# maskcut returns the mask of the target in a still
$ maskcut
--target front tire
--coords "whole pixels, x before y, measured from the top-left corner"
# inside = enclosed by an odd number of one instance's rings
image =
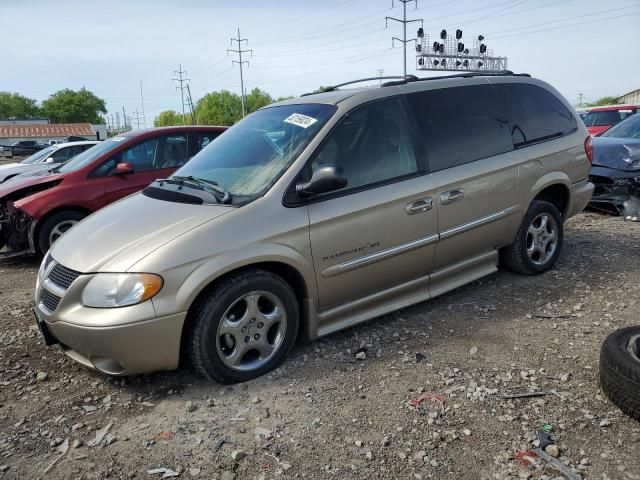
[[[274,369],[282,363],[291,349],[297,336],[299,321],[299,306],[293,291],[287,282],[273,273],[261,270],[248,270],[230,276],[214,287],[208,296],[196,304],[190,315],[186,344],[189,357],[197,372],[206,378],[223,383],[243,382],[260,376]]]
[[[560,212],[554,205],[546,201],[534,200],[531,204],[520,226],[512,244],[502,249],[500,253],[502,262],[506,267],[515,272],[527,275],[533,275],[542,273],[553,267],[556,262],[562,248],[564,235],[563,222]]]
[[[59,239],[62,235],[76,224],[86,217],[84,213],[73,211],[62,211],[54,214],[44,220],[38,232],[37,239],[37,246],[41,254],[45,255],[53,243]]]

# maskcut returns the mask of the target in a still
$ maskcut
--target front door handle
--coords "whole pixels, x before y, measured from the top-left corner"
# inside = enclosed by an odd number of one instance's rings
[[[464,199],[464,191],[461,189],[455,189],[445,192],[440,195],[440,201],[442,205],[447,205],[460,200]]]
[[[406,207],[406,213],[409,215],[413,215],[417,214],[424,213],[432,209],[433,203],[431,196],[426,198],[420,199],[410,203]]]

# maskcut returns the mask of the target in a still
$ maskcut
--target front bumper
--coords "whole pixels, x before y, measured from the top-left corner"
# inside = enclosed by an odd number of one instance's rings
[[[162,370],[173,370],[178,367],[179,359],[181,334],[186,312],[141,322],[105,327],[93,327],[75,324],[59,320],[54,322],[44,321],[46,327],[53,337],[58,340],[64,352],[72,359],[88,367],[110,375],[126,375],[144,373]]]

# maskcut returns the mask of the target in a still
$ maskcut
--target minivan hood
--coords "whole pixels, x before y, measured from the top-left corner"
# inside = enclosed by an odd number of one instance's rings
[[[82,273],[99,272],[125,272],[144,257],[181,235],[196,227],[232,211],[235,207],[219,205],[196,205],[170,202],[150,198],[141,193],[137,193],[102,209],[85,219],[70,230],[53,245],[51,253],[54,260],[71,269]]]

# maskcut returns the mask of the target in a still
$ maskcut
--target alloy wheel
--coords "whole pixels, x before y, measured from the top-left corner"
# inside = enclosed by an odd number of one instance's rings
[[[217,351],[220,358],[226,366],[232,369],[242,371],[254,370],[261,367],[271,360],[277,352],[284,341],[287,327],[287,316],[283,302],[275,294],[265,291],[253,291],[244,295],[233,302],[223,315],[217,329],[216,340]]]
[[[73,226],[79,222],[75,220],[65,220],[55,225],[51,232],[49,236],[49,245],[51,246],[56,241],[67,231],[73,227]]]
[[[558,227],[556,221],[552,215],[548,213],[541,213],[535,217],[528,227],[526,241],[526,248],[527,254],[533,263],[539,265],[543,265],[552,258],[556,250],[558,243]]]

